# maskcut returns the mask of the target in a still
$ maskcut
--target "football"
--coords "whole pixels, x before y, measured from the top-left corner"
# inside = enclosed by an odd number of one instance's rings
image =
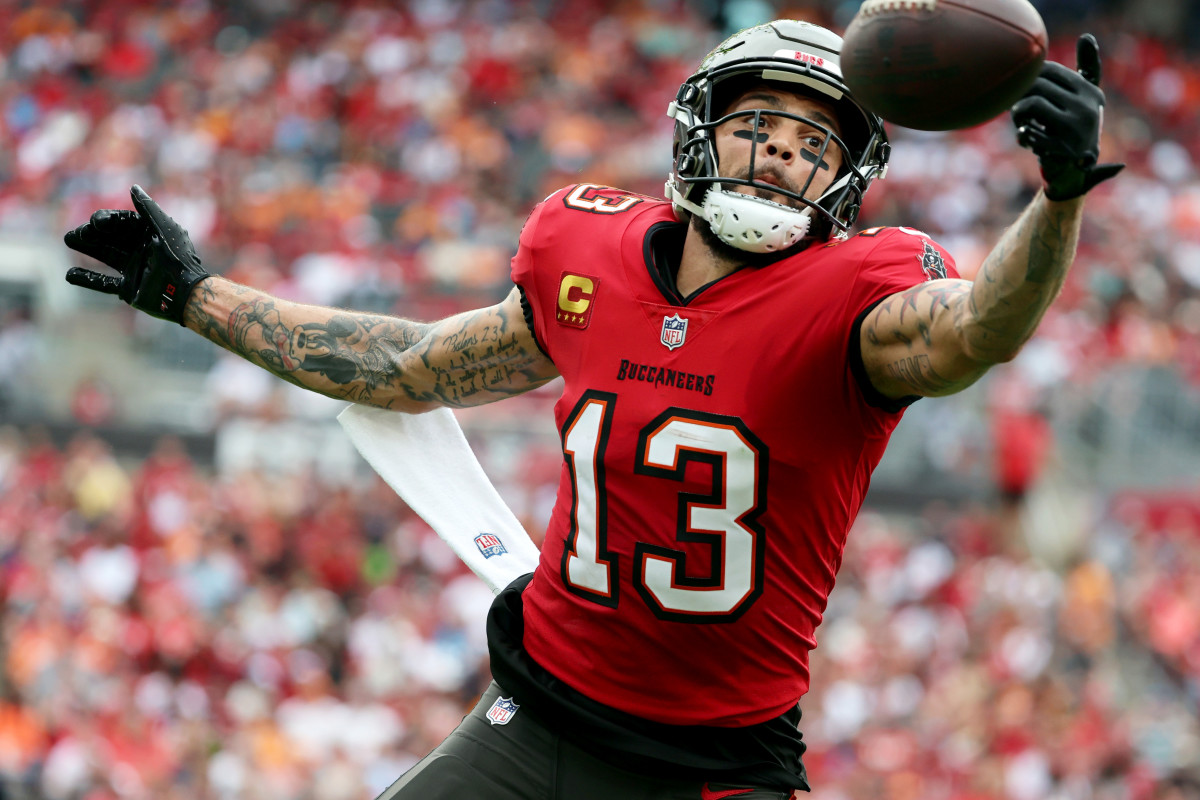
[[[1041,17],[1028,0],[865,0],[845,32],[841,64],[845,83],[862,104],[891,123],[915,129],[935,131],[968,128],[985,122],[1008,110],[1033,85],[1047,54],[1047,33]]]

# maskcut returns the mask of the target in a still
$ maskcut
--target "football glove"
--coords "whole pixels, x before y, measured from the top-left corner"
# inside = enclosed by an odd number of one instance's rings
[[[140,186],[133,185],[131,195],[135,210],[97,210],[88,222],[67,233],[63,239],[68,247],[98,260],[115,270],[119,274],[114,276],[79,267],[69,269],[65,278],[71,284],[117,296],[135,308],[157,317],[184,324],[184,309],[194,286],[210,274],[203,268],[186,230],[164,212]]]
[[[1012,107],[1012,117],[1017,129],[1018,143],[1035,153],[1039,160],[1047,198],[1057,201],[1080,197],[1100,183],[1113,177],[1124,168],[1124,164],[1097,164],[1105,95],[1100,88],[1101,68],[1098,44],[1093,34],[1084,34],[1077,41],[1077,69],[1073,70],[1056,62],[1047,61],[1029,91]]]

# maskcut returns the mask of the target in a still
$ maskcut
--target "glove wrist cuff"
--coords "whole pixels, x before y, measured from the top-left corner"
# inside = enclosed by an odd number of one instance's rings
[[[194,276],[190,275],[181,280],[172,312],[171,319],[178,322],[180,326],[186,327],[185,317],[187,305],[196,286],[209,275],[206,271],[202,273]]]
[[[1088,192],[1086,188],[1074,192],[1067,190],[1056,190],[1049,186],[1043,186],[1043,193],[1048,200],[1056,202],[1063,202],[1081,197]]]
[[[173,287],[170,283],[164,286],[163,299],[163,311],[169,314],[168,318],[186,327],[185,314],[188,302],[197,284],[209,276],[207,272],[202,271],[198,273],[191,273],[181,276],[177,284],[174,288],[174,292],[169,303],[166,298]]]
[[[1074,181],[1070,183],[1069,188],[1056,188],[1052,182],[1046,179],[1045,170],[1043,170],[1043,177],[1045,184],[1043,190],[1047,198],[1054,201],[1062,201],[1081,197],[1101,183],[1115,177],[1126,165],[1122,163],[1109,163],[1091,166],[1085,171],[1076,175]]]
[[[151,269],[130,304],[134,307],[156,317],[175,322],[183,326],[186,307],[195,286],[210,274],[197,264],[173,275],[164,270]]]

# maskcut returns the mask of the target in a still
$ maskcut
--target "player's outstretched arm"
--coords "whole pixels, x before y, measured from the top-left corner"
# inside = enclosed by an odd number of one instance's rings
[[[104,262],[118,273],[114,277],[79,267],[68,271],[67,280],[75,285],[118,296],[136,308],[189,327],[236,354],[301,387],[339,399],[415,413],[441,406],[458,407],[481,405],[534,389],[558,375],[551,361],[540,351],[523,316],[518,289],[496,306],[467,312],[433,323],[416,323],[399,318],[293,303],[206,273],[185,230],[159,208],[143,190],[135,186],[131,192],[136,211],[100,211],[64,237],[68,246]]]
[[[1074,256],[1083,205],[1078,199],[1054,204],[1039,194],[984,261],[974,281],[932,280],[891,296],[875,307],[862,323],[860,343],[864,366],[873,386],[887,397],[942,396],[958,392],[974,383],[992,366],[1012,359],[1032,335],[1047,308],[1058,294]]]
[[[494,402],[542,386],[559,374],[538,347],[522,315],[519,291],[515,288],[505,300],[491,307],[465,312],[434,323],[419,323],[393,317],[294,303],[212,276],[199,283],[186,307],[184,324],[224,348],[297,385],[338,399],[414,413],[444,406],[459,408]]]
[[[874,386],[888,397],[947,395],[969,386],[994,364],[1011,360],[1033,333],[1062,286],[1075,255],[1081,223],[1084,195],[1098,184],[1116,175],[1124,165],[1098,163],[1104,95],[1099,86],[1101,70],[1097,41],[1088,33],[1078,39],[1076,70],[1048,61],[1031,89],[1012,109],[1019,143],[1037,154],[1045,185],[986,258],[974,282],[938,281],[923,284],[884,300],[864,321],[860,335],[864,365]]]

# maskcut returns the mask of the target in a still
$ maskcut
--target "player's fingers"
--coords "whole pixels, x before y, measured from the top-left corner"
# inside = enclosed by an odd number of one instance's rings
[[[146,228],[145,222],[141,220],[134,211],[102,209],[93,213],[87,222],[67,234],[71,241],[82,244],[106,243],[110,245],[120,241],[135,239],[141,239],[140,235]]]
[[[110,250],[109,246],[96,241],[94,229],[91,223],[87,223],[76,228],[64,235],[64,243],[71,249],[84,254],[103,261],[103,255],[107,255]]]
[[[1051,159],[1060,160],[1070,156],[1064,150],[1059,140],[1049,135],[1043,130],[1030,126],[1018,128],[1017,133],[1018,144],[1034,153],[1040,159]]]
[[[91,242],[129,249],[140,245],[148,228],[147,223],[132,210],[119,210],[103,209],[93,213],[86,228],[82,233],[85,239]]]
[[[1060,109],[1065,109],[1071,105],[1071,99],[1074,93],[1069,89],[1054,81],[1048,76],[1043,75],[1038,77],[1022,99],[1040,97]]]
[[[1098,43],[1094,35],[1085,32],[1077,41],[1077,71],[1094,86],[1099,86],[1101,81],[1101,66]]]
[[[75,267],[69,270],[66,274],[67,283],[107,294],[119,294],[124,280],[121,277],[106,275],[79,267]]]
[[[1064,153],[1066,146],[1061,132],[1068,123],[1065,121],[1066,113],[1040,97],[1025,97],[1012,108],[1012,117],[1017,133],[1017,141],[1021,146],[1031,150],[1040,157]]]
[[[1043,131],[1035,127],[1026,125],[1017,128],[1017,138],[1020,146],[1036,151],[1042,150],[1046,145],[1049,139]]]
[[[121,270],[131,256],[141,247],[145,231],[144,225],[132,211],[117,212],[102,210],[93,214],[91,220],[64,235],[64,243],[71,249],[89,256]]]
[[[1049,84],[1073,92],[1079,92],[1082,87],[1087,87],[1087,91],[1094,92],[1098,91],[1094,86],[1090,84],[1082,74],[1056,62],[1045,62],[1034,85],[1030,91],[1039,85]]]
[[[1060,120],[1064,112],[1062,108],[1043,96],[1039,95],[1028,95],[1016,103],[1012,108],[1012,118],[1018,128],[1028,126],[1044,129],[1051,127]]]
[[[131,190],[131,197],[135,207],[140,215],[148,220],[152,226],[161,236],[168,230],[176,224],[172,218],[164,212],[154,200],[138,185],[132,185]]]
[[[67,232],[64,236],[64,243],[70,248],[77,251],[84,235],[84,230],[90,223],[86,223]]]
[[[125,232],[144,225],[137,213],[131,210],[124,210],[102,209],[93,213],[89,221],[98,233],[105,234],[116,232]]]

